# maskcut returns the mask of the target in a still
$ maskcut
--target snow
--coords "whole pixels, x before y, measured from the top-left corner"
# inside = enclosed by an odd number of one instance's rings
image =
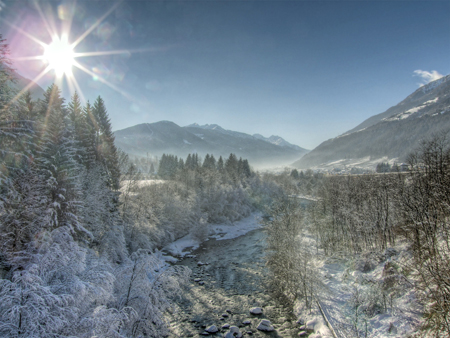
[[[260,221],[262,214],[258,212],[254,213],[248,217],[235,222],[231,224],[212,224],[208,225],[209,233],[213,235],[209,236],[218,240],[223,240],[236,238],[244,235],[250,231],[257,229],[261,227]]]
[[[208,224],[208,231],[210,235],[209,238],[213,238],[219,240],[233,239],[246,234],[251,231],[261,227],[260,221],[261,213],[257,212],[248,217],[235,222],[231,224]],[[194,238],[192,234],[189,234],[181,238],[164,247],[163,251],[171,254],[172,256],[183,257],[199,247],[201,243]]]
[[[386,118],[383,119],[383,121],[392,121],[405,119],[409,117],[413,114],[418,112],[424,108],[429,105],[437,102],[439,98],[440,97],[436,97],[435,99],[429,100],[425,102],[421,105],[415,107],[393,116]]]
[[[183,138],[183,142],[186,144],[192,145],[190,144],[193,144],[188,141],[184,139]]]
[[[363,308],[368,306],[369,296],[375,295],[374,286],[379,285],[385,276],[387,265],[392,264],[401,267],[405,262],[408,251],[405,244],[400,243],[394,248],[388,248],[385,253],[374,258],[370,256],[338,256],[326,257],[320,249],[316,251],[315,238],[306,234],[305,239],[314,259],[309,264],[314,265],[323,277],[325,288],[317,294],[318,303],[311,311],[305,309],[303,303],[297,302],[295,310],[300,322],[306,322],[306,329],[312,329],[323,337],[333,337],[332,333],[328,327],[322,312],[331,324],[338,337],[350,337],[354,335],[353,324],[354,312],[352,304],[352,298],[357,291],[362,298],[359,327],[361,336],[364,336]],[[414,295],[413,289],[410,284],[398,282],[395,288],[396,295],[387,307],[387,311],[383,310],[367,316],[367,337],[404,337],[414,332],[420,324],[422,309]],[[361,268],[366,261],[371,259],[371,267],[366,272]]]

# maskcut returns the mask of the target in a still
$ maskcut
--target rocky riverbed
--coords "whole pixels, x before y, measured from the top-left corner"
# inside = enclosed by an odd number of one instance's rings
[[[296,337],[300,330],[295,318],[292,313],[272,298],[265,286],[266,277],[268,272],[264,260],[264,232],[259,228],[237,238],[226,240],[219,240],[211,239],[205,242],[197,249],[176,264],[188,266],[192,271],[191,282],[184,295],[184,299],[178,302],[170,320],[170,325],[172,333],[170,337],[201,337],[205,336],[220,337]],[[263,310],[261,314],[251,314],[250,309],[259,307]]]

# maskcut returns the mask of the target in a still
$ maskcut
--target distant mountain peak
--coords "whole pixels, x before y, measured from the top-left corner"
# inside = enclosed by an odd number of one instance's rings
[[[450,75],[448,75],[440,78],[427,84],[420,87],[420,89],[423,93],[427,93],[430,91],[431,91],[443,83],[449,81],[450,79]]]
[[[198,123],[194,123],[187,126],[188,127],[192,127],[204,129],[213,130],[225,131],[225,129],[220,126],[216,124],[211,124],[199,125]]]
[[[290,143],[285,140],[281,137],[280,136],[272,135],[271,136],[267,138],[260,134],[254,134],[253,137],[270,143],[281,147],[286,147],[297,150],[305,150],[300,147],[296,145]]]

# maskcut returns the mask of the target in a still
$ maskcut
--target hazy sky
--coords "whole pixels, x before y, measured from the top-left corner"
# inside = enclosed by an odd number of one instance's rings
[[[114,55],[85,57],[76,59],[90,71],[100,75],[111,87],[77,69],[73,72],[86,99],[93,101],[98,94],[104,98],[115,130],[142,123],[170,120],[182,126],[196,122],[200,124],[215,123],[225,128],[253,134],[278,135],[293,143],[309,149],[354,127],[370,116],[380,113],[401,101],[426,81],[450,73],[450,1],[213,1],[149,1],[122,1],[76,48],[76,52],[126,50],[130,52]],[[0,2],[0,33],[9,41],[12,58],[42,54],[43,48],[16,29],[20,28],[47,44],[51,41],[42,19],[32,1],[4,1]],[[54,17],[54,27],[59,33],[73,17],[69,41],[73,41],[114,6],[114,1],[79,1],[71,11],[72,1],[37,1],[45,18]],[[14,64],[19,73],[33,79],[44,67],[42,61],[17,60]],[[38,81],[44,88],[53,81],[53,72]],[[67,99],[70,95],[69,86],[64,86],[64,94]]]

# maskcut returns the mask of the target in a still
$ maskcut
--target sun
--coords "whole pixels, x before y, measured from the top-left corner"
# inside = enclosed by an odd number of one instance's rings
[[[51,38],[51,42],[47,44],[36,37],[11,23],[4,21],[10,26],[43,48],[43,53],[39,55],[14,58],[18,61],[41,60],[46,67],[26,86],[11,100],[11,104],[20,98],[22,94],[31,88],[31,86],[45,76],[49,72],[53,71],[55,75],[55,80],[62,81],[66,79],[71,93],[77,91],[83,101],[85,101],[83,93],[72,70],[76,68],[89,75],[96,81],[99,81],[116,91],[133,102],[138,100],[134,97],[98,74],[95,69],[91,69],[78,60],[79,58],[109,55],[129,55],[130,53],[147,52],[154,49],[147,48],[132,50],[128,50],[88,51],[81,53],[75,51],[76,47],[91,33],[121,4],[123,0],[116,1],[115,4],[100,17],[76,39],[70,39],[74,42],[69,43],[70,29],[71,19],[68,26],[63,25],[61,35],[55,28],[53,23],[55,19],[49,10],[50,16],[46,17],[37,0],[32,0],[42,20],[43,24]],[[77,2],[73,2],[72,7],[66,9],[68,13],[73,13]]]
[[[75,54],[72,46],[69,44],[67,36],[63,35],[61,38],[57,37],[54,37],[52,42],[44,48],[43,58],[50,68],[54,70],[57,77],[62,77],[63,75],[70,76],[72,75],[72,68],[75,62]]]

